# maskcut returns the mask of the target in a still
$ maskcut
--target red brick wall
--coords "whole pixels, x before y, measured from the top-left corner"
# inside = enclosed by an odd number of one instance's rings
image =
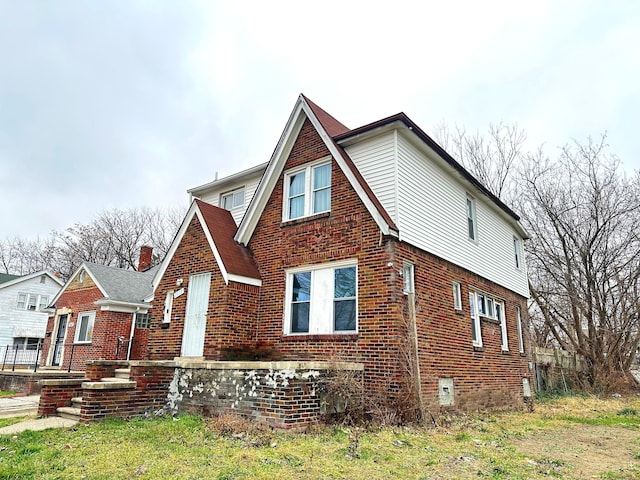
[[[222,346],[248,342],[255,338],[255,318],[258,288],[232,282],[226,285],[198,218],[194,217],[184,235],[155,293],[151,327],[149,334],[149,360],[172,359],[181,355],[181,344],[189,285],[189,276],[193,274],[211,272],[210,297],[206,323],[204,353],[205,358],[213,360],[219,359]],[[180,278],[184,279],[181,287],[185,287],[185,293],[173,301],[172,320],[168,327],[162,325],[164,305],[167,291],[179,289],[176,282]]]
[[[393,296],[395,281],[392,269],[386,267],[393,244],[381,238],[378,227],[334,160],[332,168],[331,212],[310,218],[282,223],[283,176],[278,180],[249,244],[262,274],[262,282],[257,330],[258,340],[268,342],[283,353],[285,358],[295,360],[327,360],[360,361],[364,363],[366,380],[380,391],[392,394],[398,391],[401,373],[397,346],[399,331],[399,305]],[[358,302],[359,306],[358,335],[283,336],[283,323],[286,269],[295,266],[310,265],[345,259],[358,259]],[[286,163],[285,170],[327,156],[329,152],[311,124],[306,121]]]
[[[530,347],[526,344],[524,356],[519,351],[516,317],[516,307],[520,306],[524,331],[526,323],[526,299],[485,279],[409,245],[400,242],[397,251],[396,263],[399,272],[404,259],[415,264],[415,289],[416,321],[420,348],[419,352],[422,388],[426,406],[432,410],[439,410],[438,382],[441,377],[454,379],[455,407],[464,410],[512,405],[522,405],[523,397],[522,379],[526,377],[531,381],[532,372],[528,368]],[[501,331],[500,324],[481,319],[483,348],[473,348],[469,299],[469,290],[478,290],[504,300],[509,352],[503,352],[501,348]],[[453,300],[453,282],[461,283],[462,310],[455,310]],[[402,291],[402,278],[398,276],[397,291],[400,296]],[[408,308],[403,311],[408,319]],[[407,297],[403,297],[406,308]]]

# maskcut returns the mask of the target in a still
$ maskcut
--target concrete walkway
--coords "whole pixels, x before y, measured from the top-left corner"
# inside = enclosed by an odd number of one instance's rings
[[[40,395],[31,395],[29,396],[5,397],[0,397],[0,418],[34,415],[37,414],[38,405],[39,403]]]
[[[40,395],[32,395],[31,396],[15,397],[4,397],[0,398],[0,418],[4,418],[22,416],[33,416],[37,414],[38,406]],[[26,430],[42,430],[50,428],[70,427],[78,423],[77,421],[58,417],[47,417],[45,418],[32,418],[1,428],[0,429],[0,435],[5,434],[13,434],[20,433]]]

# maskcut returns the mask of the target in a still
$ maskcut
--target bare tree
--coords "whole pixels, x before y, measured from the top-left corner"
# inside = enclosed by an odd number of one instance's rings
[[[123,210],[114,209],[100,213],[97,218],[87,224],[77,224],[61,232],[54,231],[46,240],[38,239],[31,241],[17,237],[0,240],[0,269],[7,273],[26,274],[45,269],[59,272],[64,279],[68,278],[84,261],[122,268],[136,269],[140,246],[147,245],[154,247],[153,264],[159,263],[164,257],[179,226],[184,212],[177,208],[165,210],[145,208]]]
[[[445,122],[441,122],[435,128],[435,136],[440,145],[457,160],[482,183],[490,191],[500,199],[508,202],[514,198],[515,188],[515,173],[523,153],[523,146],[526,139],[526,133],[515,124],[511,125],[502,122],[490,125],[486,137],[479,132],[470,135],[463,127],[456,126],[452,131]]]
[[[587,362],[587,381],[590,388],[605,389],[622,373],[629,369],[640,341],[640,175],[629,178],[625,175],[617,158],[607,153],[604,136],[599,142],[589,140],[585,146],[578,143],[563,148],[558,160],[550,160],[540,152],[529,157],[521,178],[520,203],[524,226],[532,234],[527,248],[531,292],[544,328],[564,348],[581,354]]]

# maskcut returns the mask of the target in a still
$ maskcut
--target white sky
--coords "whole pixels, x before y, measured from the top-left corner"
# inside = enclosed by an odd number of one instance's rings
[[[0,237],[33,238],[89,221],[106,208],[187,206],[187,189],[213,180],[216,170],[221,177],[269,160],[299,92],[306,95],[351,129],[402,111],[429,133],[441,121],[484,132],[490,122],[516,123],[527,132],[531,149],[543,144],[550,156],[563,144],[608,132],[609,151],[621,157],[630,173],[640,166],[640,19],[640,1],[515,1],[332,1],[312,2],[133,1],[117,0],[58,1],[0,0]]]

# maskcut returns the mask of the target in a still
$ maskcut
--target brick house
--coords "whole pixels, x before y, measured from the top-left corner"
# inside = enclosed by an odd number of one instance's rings
[[[149,268],[152,260],[152,248],[141,247],[138,271],[133,271],[85,262],[78,268],[50,303],[55,309],[55,315],[49,318],[43,348],[43,358],[46,366],[63,369],[84,370],[87,362],[92,360],[145,359],[147,354],[149,318],[148,311],[151,305],[144,300],[151,295],[151,284],[156,268]]]
[[[528,286],[522,244],[527,237],[517,215],[482,185],[403,113],[351,130],[301,94],[296,103],[269,163],[188,191],[195,198],[169,252],[154,278],[149,350],[149,360],[169,360],[179,357],[210,360],[224,360],[224,350],[235,346],[266,345],[276,360],[356,362],[364,366],[363,375],[368,389],[385,397],[401,399],[412,390],[423,408],[437,410],[441,408],[472,409],[522,405],[523,397],[530,397],[530,358],[526,335]]]

